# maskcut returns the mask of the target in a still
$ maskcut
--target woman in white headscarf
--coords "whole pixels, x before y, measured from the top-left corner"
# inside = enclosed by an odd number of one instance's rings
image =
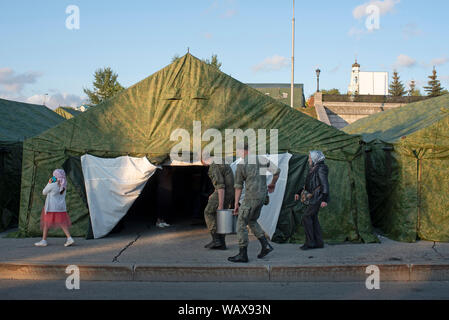
[[[64,246],[68,247],[74,244],[74,241],[69,232],[71,222],[66,209],[66,200],[65,202],[67,182],[64,170],[60,169],[56,169],[53,173],[53,175],[48,182],[47,186],[43,189],[43,195],[46,195],[45,207],[42,209],[41,218],[41,229],[43,232],[43,239],[35,244],[35,246],[44,247],[48,245],[47,240],[48,229],[61,228],[67,237],[67,239]]]
[[[329,170],[327,166],[324,162],[325,158],[324,154],[320,151],[311,151],[309,154],[309,165],[310,169],[308,173],[304,187],[295,196],[296,202],[300,199],[307,207],[302,219],[302,222],[305,230],[306,240],[305,244],[300,249],[305,250],[320,248],[324,248],[324,243],[322,237],[322,233],[318,218],[318,213],[321,208],[326,208],[330,200],[329,191],[328,174]]]

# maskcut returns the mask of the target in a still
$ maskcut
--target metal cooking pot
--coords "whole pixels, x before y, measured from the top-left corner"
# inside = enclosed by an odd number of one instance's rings
[[[236,233],[236,228],[237,218],[238,217],[233,215],[233,210],[231,209],[228,209],[224,210],[217,210],[217,233],[220,234],[231,234]]]

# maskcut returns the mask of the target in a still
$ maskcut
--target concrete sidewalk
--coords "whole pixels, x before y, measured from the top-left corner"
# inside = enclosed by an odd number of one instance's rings
[[[76,245],[68,248],[63,247],[64,238],[49,238],[49,247],[37,248],[32,245],[40,239],[12,239],[0,238],[0,279],[64,279],[68,276],[65,272],[67,265],[76,265],[80,268],[81,280],[116,281],[292,281],[366,281],[366,266],[377,265],[380,269],[381,279],[385,281],[449,281],[449,244],[422,241],[414,244],[395,242],[381,236],[381,244],[356,244],[328,245],[323,249],[304,252],[299,249],[299,245],[287,244],[272,244],[275,250],[264,259],[260,260],[256,257],[260,248],[258,241],[252,236],[248,252],[250,260],[249,264],[234,264],[227,261],[227,257],[237,254],[238,248],[236,235],[227,236],[228,251],[215,251],[204,249],[203,245],[209,241],[209,236],[204,227],[195,227],[183,225],[161,230],[141,225],[131,230],[102,239],[94,240],[76,239]]]

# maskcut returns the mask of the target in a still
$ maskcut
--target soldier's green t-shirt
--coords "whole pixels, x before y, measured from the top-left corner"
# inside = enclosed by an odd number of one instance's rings
[[[237,165],[234,188],[237,189],[243,189],[243,184],[245,184],[245,200],[264,200],[268,192],[267,185],[266,172],[268,171],[274,175],[279,175],[281,171],[276,165],[265,157],[262,159],[258,156],[248,156],[243,159],[243,161]]]

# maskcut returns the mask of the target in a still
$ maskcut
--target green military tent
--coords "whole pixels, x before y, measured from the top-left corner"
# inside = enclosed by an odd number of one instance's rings
[[[381,113],[362,119],[345,128],[345,132],[353,134],[361,134],[366,144],[366,175],[371,214],[374,226],[379,227],[387,236],[400,241],[413,242],[419,239],[445,242],[449,241],[449,169],[449,95],[410,104],[406,106]]]
[[[24,139],[35,136],[54,126],[63,121],[61,117],[45,106],[28,104],[24,103],[0,99],[0,230],[3,230],[17,223],[19,211],[20,186],[22,162],[22,149]]]
[[[71,107],[57,107],[59,108],[55,109],[55,112],[61,116],[66,119],[70,119],[77,115],[81,113],[81,111],[79,111]]]
[[[303,233],[300,224],[300,218],[304,208],[298,202],[294,202],[294,195],[305,180],[308,152],[313,149],[320,149],[325,152],[330,170],[331,195],[332,199],[330,206],[322,211],[321,218],[325,239],[330,242],[358,241],[376,242],[377,238],[372,231],[365,185],[364,164],[360,136],[349,135],[305,115],[270,97],[234,79],[191,55],[187,54],[158,72],[118,94],[114,97],[36,137],[26,140],[24,147],[21,206],[19,231],[21,236],[36,236],[40,234],[39,227],[40,212],[45,200],[41,193],[52,169],[63,166],[68,172],[68,183],[67,206],[73,223],[72,234],[76,236],[86,236],[89,228],[89,212],[83,189],[83,173],[80,168],[80,157],[87,155],[110,159],[124,156],[145,157],[153,164],[160,164],[167,160],[171,149],[179,142],[170,140],[171,133],[180,128],[187,130],[192,138],[193,121],[201,121],[202,132],[209,128],[215,128],[222,132],[226,129],[278,129],[278,153],[290,152],[293,156],[290,161],[286,190],[273,240],[279,242],[300,241]]]

